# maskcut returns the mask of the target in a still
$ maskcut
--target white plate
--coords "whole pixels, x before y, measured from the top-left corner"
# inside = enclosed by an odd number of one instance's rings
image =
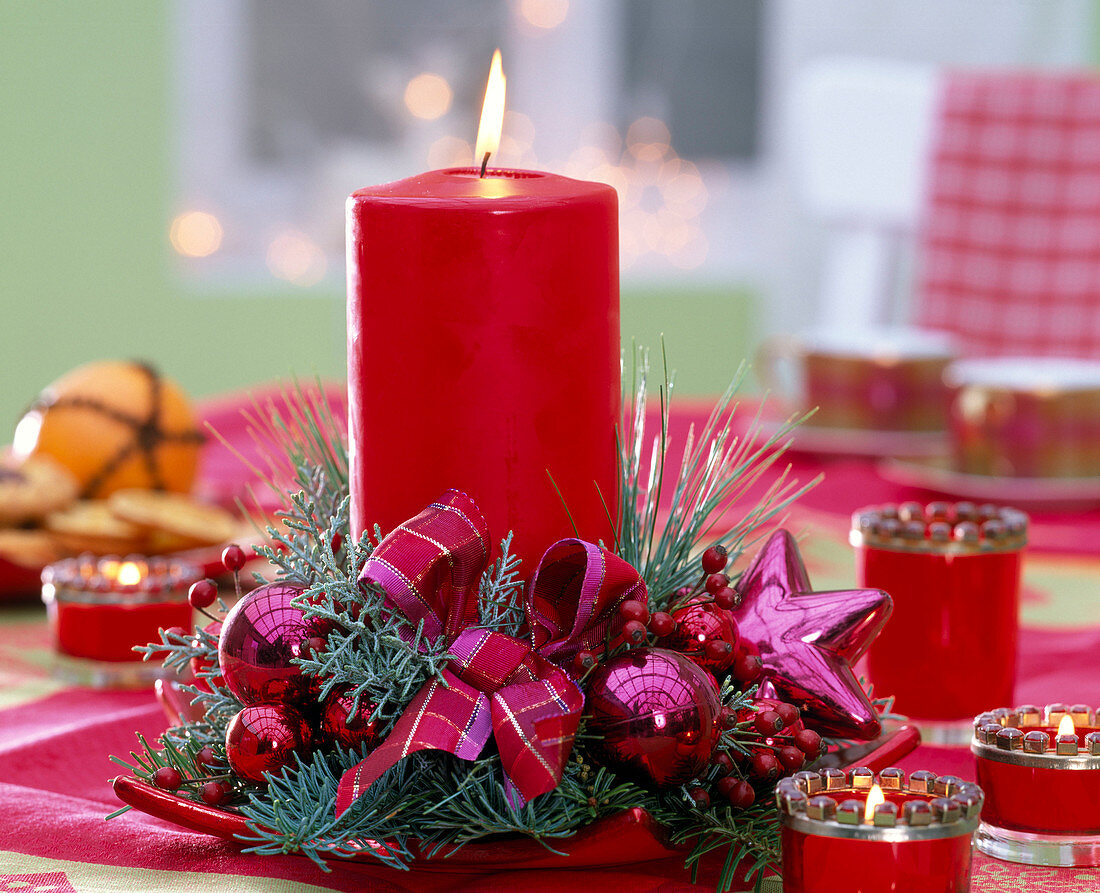
[[[941,456],[933,459],[917,460],[886,460],[877,465],[880,476],[892,483],[934,490],[953,496],[1037,508],[1072,508],[1081,509],[1100,505],[1100,477],[1074,478],[1026,478],[990,476],[961,473],[949,467],[947,459]]]
[[[920,457],[936,455],[943,452],[946,442],[946,432],[920,432],[818,427],[807,422],[792,428],[788,435],[793,439],[791,451],[827,455],[875,457],[890,457],[895,456]],[[764,436],[769,437],[777,433],[785,423],[772,419],[761,419],[760,430]]]

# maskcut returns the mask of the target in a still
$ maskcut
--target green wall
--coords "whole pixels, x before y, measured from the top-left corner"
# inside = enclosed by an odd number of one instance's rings
[[[21,411],[41,387],[75,365],[96,358],[145,356],[195,394],[203,395],[289,374],[339,376],[344,368],[343,295],[330,285],[293,292],[272,283],[270,292],[194,294],[177,283],[166,235],[172,196],[168,5],[164,2],[7,2],[0,3],[0,160],[6,205],[0,215],[0,371],[0,443],[6,442]],[[624,335],[653,345],[664,330],[681,393],[719,391],[748,344],[749,313],[746,297],[717,289],[654,289],[623,294]]]

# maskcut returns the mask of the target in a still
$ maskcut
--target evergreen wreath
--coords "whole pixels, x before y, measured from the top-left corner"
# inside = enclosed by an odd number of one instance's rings
[[[739,872],[758,885],[779,860],[778,822],[771,781],[750,776],[752,756],[777,750],[774,732],[768,744],[757,720],[767,706],[754,701],[758,686],[727,677],[720,690],[728,721],[717,746],[723,756],[687,783],[659,791],[593,756],[593,737],[582,721],[558,787],[518,807],[508,795],[499,757],[491,742],[477,761],[465,761],[438,751],[415,752],[390,769],[338,818],[334,809],[338,783],[369,751],[336,745],[316,750],[256,785],[233,774],[226,759],[226,729],[243,706],[220,681],[216,628],[192,631],[170,630],[141,651],[175,671],[198,667],[193,683],[185,686],[202,718],[169,728],[155,743],[139,738],[140,748],[127,760],[111,757],[139,779],[244,816],[251,831],[246,853],[301,853],[326,868],[326,861],[368,854],[397,869],[472,841],[502,835],[532,837],[554,853],[556,843],[599,819],[633,808],[645,809],[667,832],[670,843],[684,847],[686,865],[694,874],[704,854],[723,853],[718,889],[727,890]],[[329,630],[323,646],[297,660],[304,672],[320,679],[322,697],[338,687],[350,691],[357,711],[373,708],[370,718],[384,737],[427,679],[438,678],[451,660],[445,640],[429,638],[402,615],[385,609],[383,591],[359,585],[360,571],[384,533],[377,529],[350,543],[347,439],[320,390],[298,388],[280,404],[254,405],[248,416],[256,442],[285,448],[265,452],[266,468],[253,469],[285,499],[277,527],[267,527],[266,558],[278,568],[278,578],[304,587],[294,604]],[[743,437],[732,433],[735,398],[747,370],[743,365],[701,431],[689,433],[670,498],[661,498],[670,453],[667,367],[659,389],[660,431],[646,432],[648,354],[634,350],[632,383],[620,436],[620,485],[616,539],[606,547],[637,569],[649,590],[648,614],[669,614],[703,593],[699,557],[716,548],[734,559],[751,546],[812,483],[799,488],[785,470],[732,528],[717,527],[720,519],[784,453],[795,418],[769,438],[759,436],[758,416]],[[512,636],[524,634],[523,569],[511,553],[511,534],[500,543],[500,557],[482,576],[479,594],[480,624]],[[722,777],[752,783],[755,799],[747,807],[698,794],[714,788]],[[596,662],[613,656],[609,645]],[[657,640],[647,629],[643,645]]]

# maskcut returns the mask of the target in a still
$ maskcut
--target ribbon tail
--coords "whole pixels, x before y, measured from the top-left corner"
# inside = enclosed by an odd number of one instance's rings
[[[488,696],[444,670],[445,685],[433,678],[423,686],[398,720],[387,739],[359,764],[345,772],[338,786],[335,812],[339,817],[383,774],[405,757],[415,752],[428,749],[442,750],[465,760],[474,760],[479,756],[492,731],[492,720]]]
[[[571,751],[583,708],[583,694],[564,672],[556,668],[544,679],[507,686],[493,695],[491,709],[494,736],[501,756],[509,801],[517,807],[557,787]]]

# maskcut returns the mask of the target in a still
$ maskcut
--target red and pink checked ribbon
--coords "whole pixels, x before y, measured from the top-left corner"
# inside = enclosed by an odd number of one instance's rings
[[[385,537],[364,565],[359,584],[382,587],[389,608],[422,625],[425,636],[446,635],[453,660],[439,678],[429,680],[412,700],[383,744],[341,778],[335,812],[340,816],[383,773],[409,754],[426,749],[442,750],[469,761],[477,758],[492,735],[500,752],[509,793],[521,804],[558,786],[584,706],[583,693],[567,671],[578,651],[599,648],[620,622],[618,607],[626,599],[646,600],[646,587],[633,567],[601,547],[576,539],[564,539],[547,549],[529,585],[524,602],[531,644],[498,632],[478,627],[478,584],[489,560],[490,542],[487,524],[472,498],[453,490]]]

